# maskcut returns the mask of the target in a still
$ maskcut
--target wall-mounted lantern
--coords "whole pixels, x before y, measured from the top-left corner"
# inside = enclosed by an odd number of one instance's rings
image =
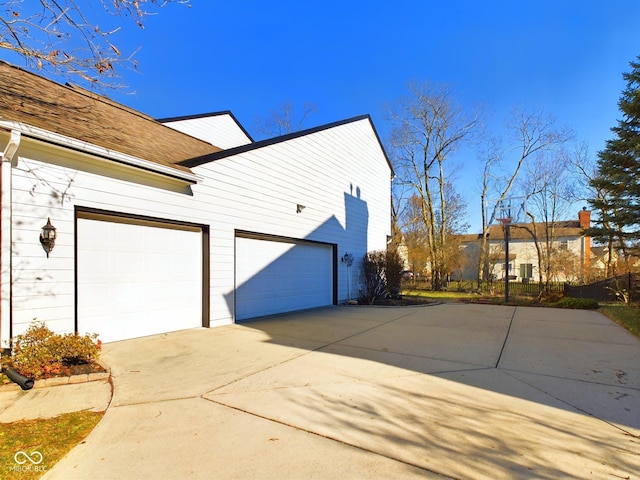
[[[46,224],[42,228],[40,236],[40,242],[47,255],[48,259],[50,253],[54,247],[55,243],[56,235],[56,229],[51,223],[49,217]]]
[[[306,206],[299,204],[297,204],[296,211],[296,213],[301,213],[306,207]]]
[[[341,257],[341,260],[342,262],[347,264],[348,268],[349,267],[353,264],[354,260],[354,256],[352,254],[346,253]]]

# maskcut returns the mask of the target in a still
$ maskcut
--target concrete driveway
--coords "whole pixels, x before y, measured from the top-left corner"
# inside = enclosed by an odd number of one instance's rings
[[[335,307],[272,317],[246,324],[210,329],[198,329],[104,345],[104,359],[112,369],[115,395],[103,419],[87,439],[47,473],[45,479],[216,478],[310,479],[315,478],[637,478],[640,471],[640,341],[598,313],[572,310],[451,304],[405,308]]]

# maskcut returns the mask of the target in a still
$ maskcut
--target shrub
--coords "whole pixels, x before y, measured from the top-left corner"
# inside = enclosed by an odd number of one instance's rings
[[[84,364],[96,365],[100,355],[101,343],[97,338],[97,334],[81,336],[77,334],[71,334],[59,335],[54,333],[42,322],[34,322],[25,333],[13,338],[11,356],[2,356],[2,368],[12,368],[24,375],[36,379],[69,374],[71,366]]]
[[[392,296],[400,295],[401,290],[401,286],[404,269],[404,264],[396,249],[387,249],[385,256],[385,275],[387,283],[387,293]]]
[[[555,305],[562,308],[585,309],[599,309],[599,304],[595,299],[587,298],[579,298],[565,297],[558,301]]]
[[[366,303],[373,304],[377,298],[383,297],[387,291],[387,284],[385,274],[386,255],[384,251],[368,252],[363,258],[362,266],[364,277],[364,291],[361,300]]]
[[[378,251],[368,252],[363,258],[362,266],[364,277],[364,291],[360,300],[364,303],[373,304],[377,299],[389,296],[395,296],[399,294],[401,290],[401,282],[404,269],[402,260],[395,249],[390,249],[386,251]]]
[[[563,293],[548,290],[544,290],[540,292],[537,298],[538,303],[556,303],[563,299]]]

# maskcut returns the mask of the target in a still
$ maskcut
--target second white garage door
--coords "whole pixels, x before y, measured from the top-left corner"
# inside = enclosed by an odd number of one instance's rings
[[[235,319],[242,320],[266,315],[329,305],[334,302],[333,245],[320,243],[289,240],[278,240],[236,236],[236,280]]]
[[[107,342],[202,326],[203,297],[202,230],[133,224],[82,218],[77,219],[77,320],[79,333],[98,333],[102,341]]]

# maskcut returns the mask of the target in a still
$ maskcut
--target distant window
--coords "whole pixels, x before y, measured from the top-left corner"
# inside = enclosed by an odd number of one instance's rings
[[[562,250],[568,250],[568,240],[564,239],[559,241],[559,249]]]
[[[533,265],[531,264],[520,264],[520,277],[523,278],[529,279],[533,277]]]
[[[509,263],[510,264],[504,264],[503,262],[502,267],[502,269],[505,270],[511,271],[512,267],[513,266]]]

